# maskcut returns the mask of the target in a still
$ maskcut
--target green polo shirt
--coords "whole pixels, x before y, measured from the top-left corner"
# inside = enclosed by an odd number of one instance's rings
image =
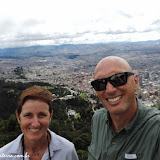
[[[136,114],[133,120],[124,128],[118,132],[114,132],[112,126],[112,122],[108,111],[104,108],[97,110],[92,119],[92,124],[91,128],[92,134],[92,140],[90,145],[88,148],[89,152],[88,156],[88,160],[122,160],[126,159],[149,160],[160,160],[160,111],[155,108],[144,107],[139,100],[137,100],[138,106]]]

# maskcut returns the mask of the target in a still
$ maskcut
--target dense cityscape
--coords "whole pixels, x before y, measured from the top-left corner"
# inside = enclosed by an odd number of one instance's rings
[[[93,94],[95,94],[95,92],[91,86],[90,83],[93,79],[93,71],[86,72],[85,70],[74,72],[67,72],[65,68],[62,67],[64,66],[57,66],[56,68],[49,66],[31,66],[33,67],[22,68],[18,67],[13,70],[12,69],[1,72],[1,79],[2,77],[9,81],[20,82],[45,82],[55,85],[53,84],[58,84],[69,88],[75,90],[80,90],[88,94],[88,95]],[[137,92],[138,97],[141,98],[142,102],[146,105],[151,106],[155,105],[160,108],[160,100],[159,102],[160,94],[160,71],[136,70],[134,70],[134,73],[138,74],[139,78],[139,89]]]
[[[137,95],[142,101],[146,105],[151,106],[155,106],[160,108],[160,100],[159,102],[160,94],[160,64],[159,57],[160,49],[157,43],[149,44],[137,44],[133,46],[129,44],[120,46],[114,46],[100,45],[99,49],[98,46],[93,46],[93,51],[91,48],[92,46],[87,46],[86,51],[86,56],[84,53],[84,47],[81,55],[82,48],[78,48],[75,55],[75,47],[74,45],[73,51],[68,49],[63,49],[63,53],[65,52],[65,55],[49,57],[51,56],[42,56],[42,52],[40,57],[32,55],[34,56],[21,59],[17,58],[0,58],[0,77],[7,81],[22,82],[46,82],[52,84],[57,84],[75,90],[80,90],[88,94],[88,98],[91,94],[95,94],[95,92],[89,83],[93,80],[93,75],[94,69],[99,60],[106,56],[110,55],[114,55],[119,56],[127,60],[132,67],[134,71],[139,77],[139,90],[137,91]],[[66,53],[70,52],[67,57]],[[112,52],[110,51],[112,46]],[[72,51],[74,54],[71,54]]]

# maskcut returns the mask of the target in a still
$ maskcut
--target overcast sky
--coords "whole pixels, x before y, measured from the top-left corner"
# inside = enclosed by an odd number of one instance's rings
[[[103,42],[103,43],[115,41],[136,41],[155,40],[160,39],[160,7],[159,0],[0,0],[0,48],[13,47],[36,45],[43,45],[47,44],[54,45],[64,44],[99,43]]]

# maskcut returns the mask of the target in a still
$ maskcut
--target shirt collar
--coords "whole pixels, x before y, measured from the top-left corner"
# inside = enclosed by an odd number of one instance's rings
[[[23,134],[19,135],[14,141],[15,141],[12,145],[12,147],[11,147],[9,152],[12,154],[18,155],[21,154],[19,155],[23,154],[22,147],[22,140]],[[58,137],[55,133],[50,131],[50,129],[48,129],[48,133],[49,132],[51,136],[50,147],[51,154],[52,156],[53,152],[61,149],[61,145],[60,141]]]
[[[112,121],[109,111],[107,109],[107,114],[106,121],[107,125],[111,127],[112,125]]]

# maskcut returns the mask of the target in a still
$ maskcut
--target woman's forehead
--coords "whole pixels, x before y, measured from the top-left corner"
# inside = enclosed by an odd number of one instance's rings
[[[25,111],[38,111],[36,112],[41,111],[48,111],[49,109],[49,105],[45,102],[41,100],[32,100],[31,99],[27,100],[23,105],[22,108],[22,112]]]

